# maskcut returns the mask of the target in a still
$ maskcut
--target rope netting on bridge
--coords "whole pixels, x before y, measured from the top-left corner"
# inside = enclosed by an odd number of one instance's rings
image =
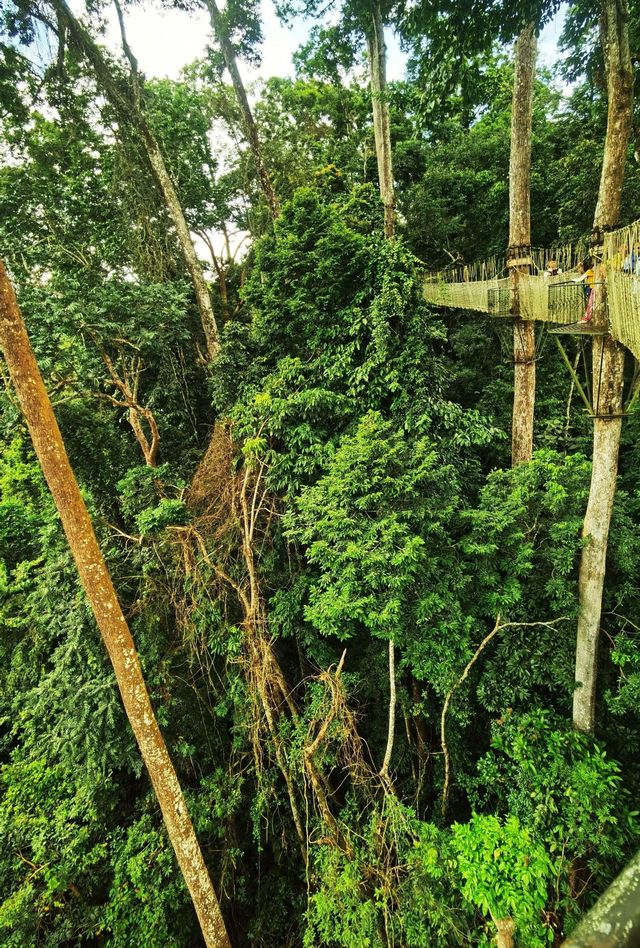
[[[520,260],[510,262],[515,268],[519,313],[522,318],[565,326],[582,323],[588,310],[589,295],[598,287],[606,286],[608,319],[611,335],[640,359],[640,220],[630,225],[605,234],[603,247],[591,249],[587,240],[549,249],[532,249]],[[433,305],[483,312],[493,316],[508,317],[513,313],[513,292],[506,259],[492,258],[469,266],[457,265],[428,276],[424,285],[424,298]]]
[[[611,336],[629,349],[636,358],[640,360],[640,221],[635,221],[633,224],[609,233],[605,236],[603,260],[607,291],[608,312]]]
[[[496,316],[509,316],[509,279],[506,275],[506,260],[497,258],[491,258],[485,261],[469,265],[453,266],[447,270],[430,276],[425,283],[424,297],[434,305],[480,311]]]

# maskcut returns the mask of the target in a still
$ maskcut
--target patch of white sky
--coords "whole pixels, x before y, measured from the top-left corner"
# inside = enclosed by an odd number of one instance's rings
[[[149,77],[165,77],[177,79],[183,66],[202,56],[211,35],[208,13],[203,9],[188,12],[162,9],[158,4],[146,2],[138,6],[129,7],[126,12],[126,25],[129,42],[137,57],[142,71]],[[293,53],[308,39],[310,22],[299,17],[289,26],[284,26],[277,16],[270,0],[262,0],[261,9],[264,39],[261,64],[257,69],[243,63],[240,69],[247,84],[273,76],[294,76]],[[565,11],[565,5],[544,29],[539,37],[539,64],[550,69],[559,61],[558,43]],[[407,55],[402,51],[397,36],[390,30],[386,30],[388,79],[396,81],[404,78],[407,61]],[[114,12],[109,19],[106,40],[108,46],[115,50],[119,48],[119,33]],[[71,4],[77,14],[82,14],[85,5],[79,0]]]
[[[191,11],[169,10],[147,0],[141,4],[128,7],[125,11],[127,38],[138,60],[140,68],[147,77],[179,79],[182,68],[204,55],[206,46],[211,40],[211,29],[208,14],[204,8]],[[239,65],[245,83],[251,88],[268,77],[294,77],[293,53],[308,39],[311,22],[302,18],[295,19],[292,24],[285,26],[277,16],[271,0],[261,0],[261,15],[264,39],[259,67],[253,67],[244,62]],[[559,60],[558,42],[566,8],[564,4],[557,15],[544,28],[539,38],[538,61],[540,66],[552,69]],[[397,36],[387,28],[386,35],[388,80],[404,79],[407,65],[407,54],[402,50]],[[113,7],[107,19],[104,42],[115,53],[121,52],[120,31]],[[215,129],[213,142],[221,167],[225,165],[225,151],[233,144],[221,129]],[[82,16],[86,9],[83,0],[69,0],[75,14]],[[195,238],[199,254],[209,257],[208,253],[200,238]],[[216,248],[222,250],[221,235],[211,235]],[[236,240],[245,241],[246,233],[235,234]],[[358,75],[366,82],[364,71]]]

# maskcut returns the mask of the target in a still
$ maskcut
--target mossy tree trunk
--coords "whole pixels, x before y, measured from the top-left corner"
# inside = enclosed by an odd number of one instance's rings
[[[87,509],[76,482],[52,408],[30,344],[16,298],[3,265],[0,261],[0,343],[43,473],[53,497],[83,586],[112,663],[125,710],[136,739],[158,800],[168,834],[199,920],[205,942],[209,948],[226,948],[230,945],[221,911],[192,825],[178,779],[156,719],[143,676],[136,648],[99,547]]]
[[[384,38],[384,27],[380,3],[376,2],[373,8],[370,27],[367,34],[370,68],[370,82],[375,143],[380,195],[384,208],[384,221],[385,237],[390,238],[394,237],[395,225],[394,213],[395,207],[395,200],[391,144],[389,106],[387,96],[386,57],[386,48]]]
[[[515,44],[513,97],[512,106],[509,181],[509,236],[510,256],[519,257],[530,250],[531,236],[530,186],[533,95],[537,46],[535,23],[529,23],[524,27]],[[520,271],[516,266],[511,268],[511,310],[514,316],[513,338],[514,386],[512,429],[512,466],[529,461],[532,455],[536,376],[535,353],[535,323],[520,317],[518,291],[518,272],[529,272],[526,265]]]
[[[226,66],[229,73],[241,113],[244,131],[251,150],[258,175],[261,189],[273,220],[277,219],[280,212],[279,203],[273,184],[263,157],[261,144],[258,132],[238,66],[235,51],[227,30],[223,15],[214,0],[206,0],[213,31],[220,48]]]
[[[640,942],[640,853],[637,854],[603,894],[566,941],[563,942],[562,948],[635,948]]]
[[[624,371],[624,349],[608,335],[593,336],[593,374],[594,428],[592,480],[583,528],[584,545],[579,572],[579,605],[575,673],[576,688],[573,701],[573,723],[576,728],[587,733],[594,732],[598,651],[608,539],[616,487],[622,418]],[[594,222],[594,234],[611,229],[618,223],[627,151],[632,123],[633,101],[633,77],[629,46],[628,0],[604,0],[602,8],[601,35],[607,77],[608,119],[602,170]],[[607,329],[605,287],[596,285],[593,317],[594,329]]]
[[[137,135],[141,141],[168,215],[174,227],[178,246],[191,280],[205,338],[208,357],[214,359],[220,348],[218,331],[211,299],[177,192],[167,168],[162,151],[146,119],[137,94],[118,80],[103,52],[72,12],[65,0],[49,0],[60,22],[64,24],[68,37],[92,66],[97,81],[109,102],[121,118]]]

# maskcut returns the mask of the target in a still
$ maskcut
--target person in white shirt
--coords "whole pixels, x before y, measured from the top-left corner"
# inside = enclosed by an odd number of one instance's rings
[[[558,275],[562,274],[562,270],[558,268],[557,262],[554,258],[548,261],[547,269],[545,271],[544,276],[545,280],[547,280]]]

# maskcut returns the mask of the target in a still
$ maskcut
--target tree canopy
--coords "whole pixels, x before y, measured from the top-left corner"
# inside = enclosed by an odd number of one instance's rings
[[[569,371],[544,327],[536,335],[535,452],[528,462],[511,468],[512,338],[508,320],[428,305],[422,292],[427,273],[506,253],[509,229],[509,143],[514,75],[511,44],[526,23],[564,22],[558,69],[538,68],[533,90],[531,244],[548,248],[587,237],[594,221],[608,120],[607,77],[595,4],[532,3],[278,3],[283,22],[304,13],[308,28],[290,76],[269,76],[245,90],[251,126],[230,66],[228,42],[239,74],[269,40],[258,4],[233,1],[217,11],[199,57],[176,79],[146,76],[131,64],[137,50],[111,47],[106,2],[72,7],[109,76],[71,30],[60,0],[6,0],[0,12],[0,246],[70,459],[137,650],[144,678],[234,947],[559,946],[639,848],[640,502],[637,362],[627,359],[621,382],[634,407],[624,418],[603,592],[594,734],[572,727],[582,530],[592,471],[592,421],[576,391],[597,364],[584,337],[566,337]],[[203,937],[59,520],[3,362],[0,436],[0,942],[9,948],[99,945],[191,948]],[[406,77],[371,90],[367,45],[373,15],[398,35],[409,57]],[[380,143],[373,126],[376,101],[389,113],[394,231],[379,191]],[[638,217],[640,176],[633,137],[625,151],[620,224]],[[203,321],[204,293],[216,324],[215,352]],[[196,4],[166,3],[187,21]],[[633,56],[638,23],[629,9]]]

